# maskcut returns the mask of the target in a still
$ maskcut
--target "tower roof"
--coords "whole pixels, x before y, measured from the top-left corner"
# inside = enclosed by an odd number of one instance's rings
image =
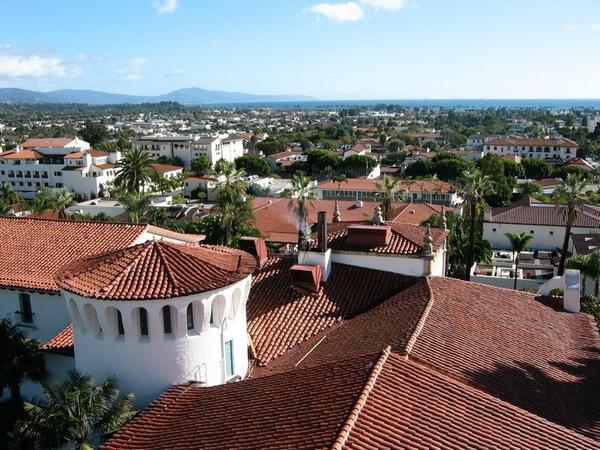
[[[139,245],[76,260],[61,268],[56,275],[56,282],[61,288],[85,297],[107,300],[146,300],[171,298],[195,294],[221,288],[241,280],[254,271],[256,264],[254,257],[243,251],[218,246],[173,244],[162,241],[149,241]]]

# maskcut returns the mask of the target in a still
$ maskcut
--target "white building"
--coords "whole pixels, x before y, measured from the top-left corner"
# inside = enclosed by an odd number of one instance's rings
[[[150,157],[157,159],[162,157],[167,159],[178,158],[182,160],[186,169],[190,169],[192,160],[204,156],[208,157],[213,165],[221,159],[231,162],[244,154],[243,140],[236,136],[192,136],[150,136],[141,138],[133,142],[134,148],[141,149],[148,153]]]
[[[586,126],[588,130],[589,133],[593,133],[598,125],[600,124],[600,116],[591,116],[591,115],[586,118]]]
[[[487,141],[484,146],[484,154],[492,153],[500,156],[507,155],[516,155],[525,158],[534,158],[543,159],[551,161],[565,161],[577,157],[578,144],[571,140],[558,135],[542,138],[500,138]]]
[[[33,198],[39,189],[43,187],[51,189],[64,189],[71,191],[84,198],[97,197],[101,195],[105,186],[114,179],[117,171],[116,164],[120,158],[120,152],[111,153],[90,149],[89,144],[76,138],[57,138],[55,139],[30,139],[13,150],[0,153],[0,183],[7,183],[17,192],[26,198]]]

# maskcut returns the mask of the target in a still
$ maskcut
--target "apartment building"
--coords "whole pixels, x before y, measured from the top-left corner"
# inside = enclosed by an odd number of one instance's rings
[[[577,157],[578,144],[571,140],[558,135],[541,138],[526,138],[522,137],[500,138],[487,141],[483,147],[485,154],[491,153],[501,155],[517,155],[526,158],[535,158],[553,161],[565,161]]]
[[[31,139],[12,150],[0,153],[0,183],[7,183],[18,193],[25,198],[33,198],[39,189],[44,187],[50,189],[65,189],[73,192],[83,198],[91,198],[100,196],[106,185],[114,179],[117,170],[116,164],[120,157],[120,152],[111,153],[90,149],[88,143],[77,138],[55,138],[53,139]]]
[[[178,158],[183,161],[185,168],[190,169],[192,160],[206,155],[213,164],[222,159],[229,161],[233,161],[238,157],[243,156],[244,152],[243,139],[237,136],[197,136],[191,135],[189,136],[149,136],[138,139],[133,144],[134,148],[140,149],[145,151],[153,158],[157,159],[163,157],[168,159],[173,158]]]

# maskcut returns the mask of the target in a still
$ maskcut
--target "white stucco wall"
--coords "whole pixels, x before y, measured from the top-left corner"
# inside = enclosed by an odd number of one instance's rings
[[[533,231],[534,240],[529,241],[528,248],[539,250],[551,250],[562,247],[564,238],[565,228],[560,226],[533,225],[511,224],[483,222],[483,238],[489,241],[493,249],[512,249],[509,239],[505,235],[505,233],[517,233],[522,232],[529,233]],[[597,231],[596,229],[590,228],[572,227],[572,234],[588,233]],[[572,250],[572,242],[569,242],[569,250]]]
[[[424,272],[424,260],[419,258],[413,258],[396,255],[383,256],[377,255],[372,255],[364,253],[334,252],[332,255],[332,262],[362,267],[413,276],[422,276]]]
[[[121,391],[125,393],[132,392],[136,394],[136,407],[143,407],[171,385],[194,380],[208,386],[226,383],[224,363],[224,343],[233,340],[234,376],[245,377],[248,369],[246,314],[246,303],[251,283],[251,275],[243,280],[224,289],[191,296],[173,299],[144,301],[105,301],[88,299],[63,291],[73,321],[75,337],[75,359],[77,369],[93,376],[98,382],[113,374],[117,377]],[[173,334],[165,336],[163,329],[162,308],[169,304],[175,312],[172,317]],[[147,310],[149,336],[140,336],[138,310],[141,306]],[[194,330],[187,330],[186,309],[191,302],[194,306]],[[122,313],[125,335],[117,335],[116,307]],[[225,317],[221,326],[210,322],[212,308],[216,308],[217,317]],[[96,311],[98,321],[95,325],[92,313],[86,313],[91,307]]]
[[[64,381],[67,376],[67,371],[75,369],[75,362],[74,357],[49,353],[44,353],[45,366],[47,373],[46,383],[55,384]],[[28,399],[38,398],[43,400],[44,398],[41,384],[26,381],[21,388],[21,392],[24,397]]]
[[[21,330],[30,338],[36,339],[42,343],[44,343],[54,336],[68,324],[70,320],[61,295],[44,294],[36,292],[5,289],[0,289],[0,317],[9,318],[14,324],[20,324],[21,315],[14,313],[20,310],[19,293],[25,293],[30,295],[31,307],[33,314],[33,322],[30,324],[24,324],[20,325]]]

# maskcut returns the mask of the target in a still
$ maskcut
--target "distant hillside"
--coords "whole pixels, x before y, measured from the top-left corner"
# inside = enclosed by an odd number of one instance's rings
[[[176,102],[189,105],[200,105],[220,103],[286,102],[291,101],[307,101],[314,100],[314,98],[303,96],[277,95],[258,95],[235,92],[215,91],[198,88],[187,88],[174,91],[159,96],[141,96],[118,94],[89,90],[59,90],[47,92],[42,92],[13,88],[0,88],[0,103],[34,104],[51,103],[76,103],[93,105],[114,104],[131,104],[165,102]]]

